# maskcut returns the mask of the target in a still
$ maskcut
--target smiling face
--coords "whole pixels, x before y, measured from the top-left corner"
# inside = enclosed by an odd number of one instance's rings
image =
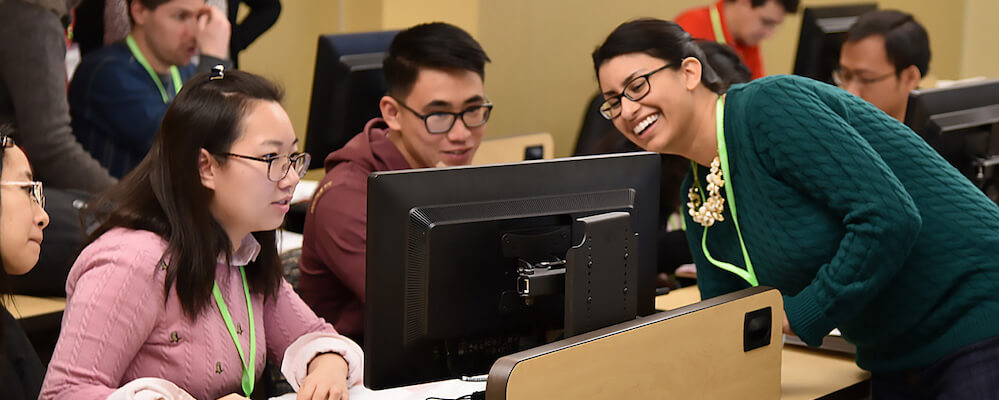
[[[254,160],[230,156],[221,164],[215,157],[202,150],[199,168],[204,186],[214,192],[210,206],[212,214],[229,235],[234,244],[238,245],[244,236],[252,232],[272,230],[280,226],[288,209],[293,192],[300,179],[293,167],[280,181],[275,182],[268,179],[268,163]],[[260,158],[271,156],[287,156],[297,152],[298,141],[289,118],[281,106],[277,102],[257,100],[250,103],[248,114],[240,123],[241,133],[229,149],[229,153]],[[274,161],[275,169],[280,162]]]
[[[695,59],[686,59],[679,66],[667,68],[648,77],[648,93],[636,102],[622,96],[620,106],[620,114],[612,120],[616,128],[630,140],[643,149],[656,152],[676,154],[678,143],[683,140],[691,123],[691,118],[694,105],[692,91],[700,77],[700,65]],[[598,68],[598,78],[601,91],[606,99],[619,95],[630,84],[635,85],[635,78],[653,71],[665,65],[667,61],[641,53],[630,53],[611,58]]]
[[[43,236],[42,232],[49,222],[49,217],[39,204],[32,200],[30,186],[11,185],[10,182],[31,182],[33,178],[27,158],[18,147],[4,149],[3,168],[0,180],[7,183],[0,186],[2,193],[0,197],[0,251],[5,272],[12,275],[21,275],[27,273],[37,262],[40,251],[40,246]]]
[[[400,105],[400,100],[406,105],[422,115],[438,112],[447,112],[458,113],[487,103],[482,77],[471,70],[445,70],[421,68],[411,90],[404,99],[396,99],[389,96],[383,97],[380,104],[383,117],[391,130],[390,139],[400,151],[412,168],[424,168],[470,164],[484,134],[486,124],[476,127],[467,127],[459,117],[447,133],[432,134],[428,131],[423,119]]]

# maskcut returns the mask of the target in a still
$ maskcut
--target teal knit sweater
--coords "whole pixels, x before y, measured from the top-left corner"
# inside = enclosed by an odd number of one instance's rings
[[[725,178],[730,197],[734,189],[740,228],[760,285],[776,286],[784,295],[784,307],[793,330],[809,345],[818,345],[829,331],[837,327],[857,348],[857,365],[874,372],[892,372],[927,365],[967,345],[999,334],[999,208],[911,130],[864,101],[834,87],[801,77],[774,76],[730,88],[725,103],[724,126],[731,176]],[[748,287],[744,280],[707,262],[701,247],[703,228],[691,220],[685,207],[687,235],[698,270],[698,284],[704,299]],[[739,242],[726,201],[725,221],[708,228],[707,247],[713,258],[745,268]],[[708,168],[697,168],[703,186]],[[693,181],[688,173],[683,190],[684,195]]]

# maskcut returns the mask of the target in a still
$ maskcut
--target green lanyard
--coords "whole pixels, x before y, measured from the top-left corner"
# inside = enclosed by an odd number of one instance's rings
[[[241,386],[246,397],[250,397],[253,392],[255,377],[256,338],[255,333],[255,321],[244,266],[239,266],[248,311],[250,340],[249,359],[245,357],[225,301],[223,299],[217,283],[213,284],[213,295],[220,311],[223,319],[237,349],[241,360],[243,362]]]
[[[169,103],[170,99],[167,94],[163,85],[159,78],[158,74],[153,70],[135,42],[131,34],[129,34],[126,38],[127,45],[133,55],[139,63],[147,72],[155,83],[161,94],[162,99],[164,103]],[[170,66],[170,71],[173,82],[173,86],[175,90],[175,95],[181,90],[182,82],[180,75],[179,70],[176,66]]]
[[[716,42],[723,44],[727,44],[722,26],[720,14],[717,4],[716,4],[709,7],[710,18],[715,37]]]
[[[717,260],[712,257],[706,245],[707,227],[703,227],[702,244],[702,250],[709,261],[716,266],[726,271],[733,273],[746,281],[754,287],[759,285],[738,224],[733,181],[730,173],[727,156],[727,149],[724,137],[724,96],[719,96],[716,107],[716,132],[719,150],[719,157],[723,175],[726,181],[724,187],[728,204],[737,233],[746,266],[745,270],[734,265]],[[691,161],[695,181],[694,183],[702,193],[706,193],[697,182],[697,164]]]

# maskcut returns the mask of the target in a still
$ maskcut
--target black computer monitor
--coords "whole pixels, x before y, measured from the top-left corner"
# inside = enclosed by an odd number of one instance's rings
[[[306,134],[305,151],[313,155],[310,168],[322,168],[326,155],[344,146],[352,137],[361,132],[366,122],[380,115],[378,104],[381,98],[387,91],[382,72],[382,64],[392,40],[398,31],[379,31],[362,33],[327,35],[319,37],[309,117]]]
[[[498,357],[654,312],[660,155],[652,153],[629,153],[492,165],[373,173],[368,179],[365,335],[365,386],[377,389],[486,373]]]
[[[947,160],[985,192],[994,200],[999,199],[999,182],[994,167],[999,164],[999,79],[995,79],[943,88],[919,89],[910,92],[904,123],[922,137]]]
[[[833,84],[832,73],[838,66],[841,46],[845,42],[847,32],[859,16],[867,12],[876,10],[878,6],[874,3],[816,7],[804,8],[802,23],[793,73],[828,83]]]

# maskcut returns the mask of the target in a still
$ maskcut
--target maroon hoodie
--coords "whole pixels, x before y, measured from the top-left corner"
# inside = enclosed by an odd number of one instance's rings
[[[326,174],[320,183],[306,214],[303,247],[300,263],[301,275],[298,288],[302,297],[318,315],[334,325],[340,333],[358,340],[363,339],[365,286],[366,213],[367,178],[371,172],[410,169],[409,164],[388,137],[388,128],[380,117],[367,122],[363,131],[350,140],[343,148],[329,154],[325,161]]]

